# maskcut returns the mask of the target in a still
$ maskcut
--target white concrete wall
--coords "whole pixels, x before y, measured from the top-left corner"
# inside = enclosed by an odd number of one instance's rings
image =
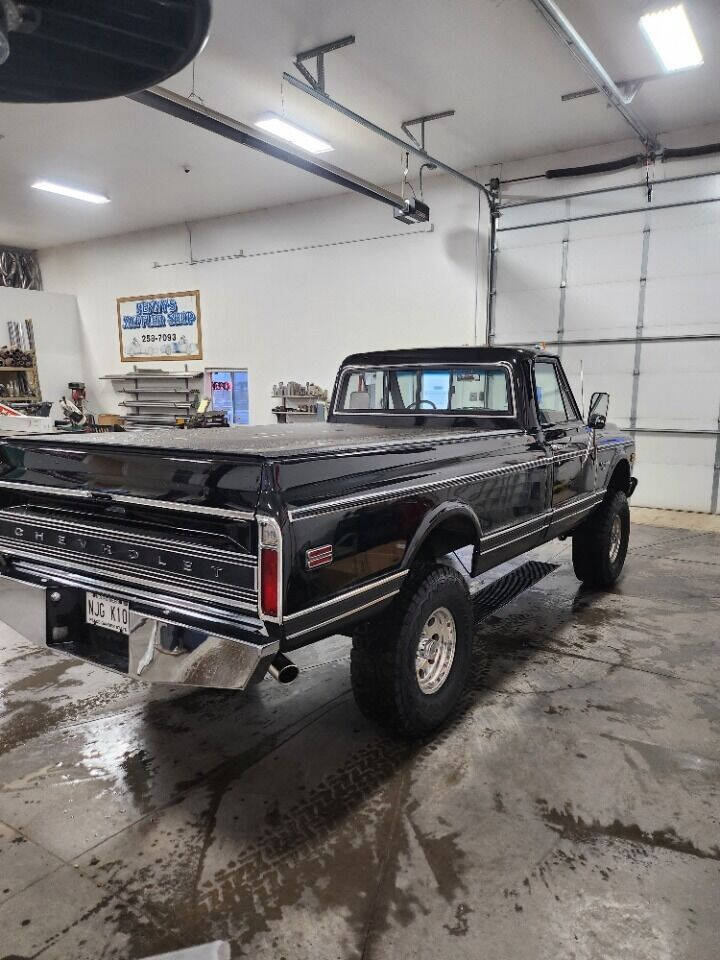
[[[351,352],[377,348],[472,343],[475,335],[476,283],[480,341],[484,338],[486,252],[484,228],[477,260],[478,192],[445,178],[437,178],[428,191],[433,215],[432,233],[424,226],[408,227],[394,220],[390,208],[354,195],[283,207],[192,224],[194,260],[228,256],[242,250],[246,257],[189,265],[189,236],[184,225],[43,251],[40,258],[45,289],[78,294],[90,402],[96,412],[115,411],[118,397],[111,384],[97,377],[124,369],[120,361],[115,304],[116,297],[200,289],[204,360],[191,366],[248,367],[251,423],[273,423],[271,389],[277,380],[311,380],[330,389],[340,360]],[[365,239],[398,233],[411,234],[380,239]],[[258,255],[300,247],[308,249]],[[172,370],[173,362],[157,363]]]
[[[52,417],[61,416],[57,402],[62,395],[67,395],[68,382],[87,379],[82,348],[80,318],[76,297],[71,294],[62,294],[0,287],[0,346],[7,342],[7,321],[20,321],[32,318],[36,348],[39,379],[43,400],[53,402]]]

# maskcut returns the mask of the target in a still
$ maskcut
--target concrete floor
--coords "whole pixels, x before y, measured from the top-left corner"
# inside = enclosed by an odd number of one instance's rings
[[[359,716],[349,690],[347,641],[334,639],[302,654],[302,677],[289,689],[267,681],[250,694],[148,688],[25,644],[7,628],[0,628],[0,958],[136,958],[216,939],[230,939],[235,957],[329,960],[336,958],[487,958],[491,960],[681,960],[717,960],[720,949],[720,533],[634,524],[626,572],[614,593],[580,591],[569,566],[569,545],[552,544],[535,554],[560,560],[560,568],[483,626],[472,689],[452,723],[431,741],[411,745],[386,737]]]

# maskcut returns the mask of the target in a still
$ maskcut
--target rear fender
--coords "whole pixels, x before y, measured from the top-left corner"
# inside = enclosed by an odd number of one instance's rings
[[[479,547],[482,537],[481,525],[475,512],[465,503],[458,501],[450,501],[437,506],[426,514],[408,545],[402,564],[403,569],[409,568],[420,559],[436,560],[459,548],[470,545],[475,549]]]

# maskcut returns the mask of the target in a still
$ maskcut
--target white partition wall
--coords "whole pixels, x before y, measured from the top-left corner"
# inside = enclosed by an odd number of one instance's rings
[[[650,203],[644,183],[627,189],[578,187],[561,180],[567,193],[560,199],[518,204],[504,209],[498,229],[491,339],[497,345],[546,343],[549,350],[560,354],[579,398],[582,386],[586,400],[594,390],[605,389],[611,393],[610,419],[636,436],[638,487],[635,502],[650,506],[717,512],[720,465],[720,173],[704,173],[676,176],[669,167],[665,179],[654,184]]]
[[[87,376],[83,352],[80,320],[76,296],[50,292],[0,287],[0,346],[4,344],[8,321],[32,320],[36,350],[38,375],[43,400],[53,402],[51,415],[58,418],[61,414],[58,403],[60,396],[67,395],[69,381],[84,381]]]

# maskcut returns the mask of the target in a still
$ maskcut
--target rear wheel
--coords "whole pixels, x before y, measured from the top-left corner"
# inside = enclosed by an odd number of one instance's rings
[[[466,583],[458,572],[448,567],[435,567],[413,574],[388,616],[361,625],[354,634],[351,658],[351,675],[353,691],[358,706],[364,715],[390,729],[408,736],[417,736],[427,733],[441,725],[454,708],[465,688],[470,668],[472,648],[472,608]]]
[[[579,580],[588,585],[607,589],[616,582],[622,570],[628,549],[630,526],[630,516],[628,500],[624,492],[616,491],[607,496],[591,517],[587,520],[573,533],[572,556],[574,571]]]

